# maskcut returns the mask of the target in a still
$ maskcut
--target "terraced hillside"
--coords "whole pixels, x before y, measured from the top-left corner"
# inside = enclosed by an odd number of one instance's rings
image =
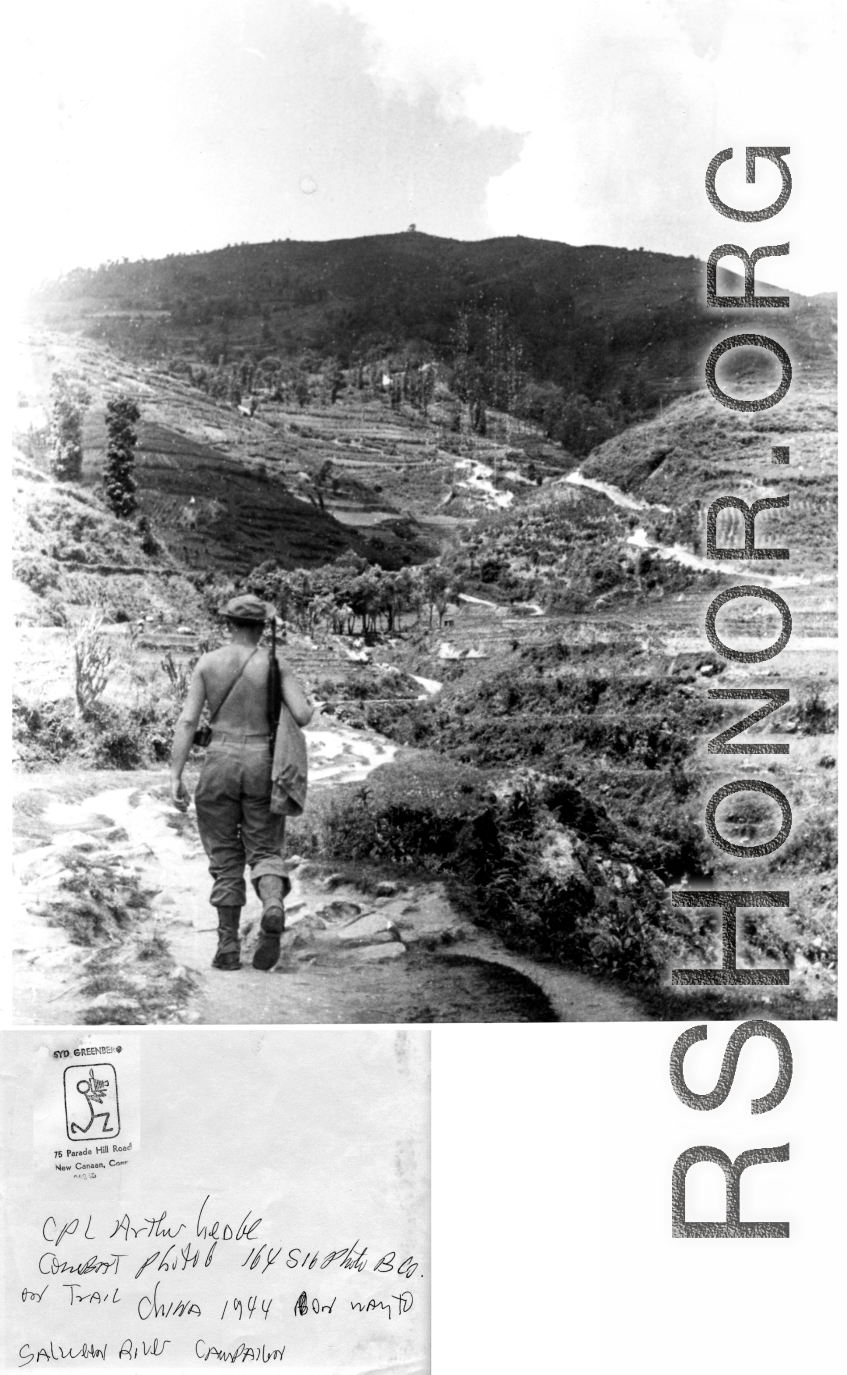
[[[711,502],[723,494],[739,497],[751,504],[756,499],[789,496],[788,506],[763,512],[757,519],[757,544],[790,547],[790,558],[778,571],[784,574],[831,578],[834,572],[837,520],[836,444],[837,440],[836,396],[833,388],[802,384],[792,389],[776,409],[747,414],[726,411],[704,392],[676,401],[657,418],[634,426],[595,449],[580,471],[589,479],[611,484],[649,506],[664,506],[669,510],[647,512],[649,531],[666,544],[678,541],[705,555],[705,512]],[[719,545],[732,547],[743,543],[743,518],[737,510],[720,516]],[[790,462],[775,464],[773,448],[789,449]]]
[[[287,570],[297,573],[301,607],[289,601],[286,654],[323,704],[312,744],[313,761],[331,755],[325,789],[291,842],[317,869],[317,889],[341,866],[349,884],[438,880],[457,910],[435,940],[453,941],[464,926],[527,961],[567,962],[592,978],[626,980],[662,1015],[676,1015],[662,992],[666,963],[681,952],[701,963],[714,954],[710,922],[677,918],[666,901],[668,881],[736,882],[738,866],[709,854],[702,827],[704,799],[718,780],[705,745],[716,726],[707,684],[742,686],[745,675],[706,650],[702,616],[717,587],[750,571],[741,560],[710,567],[702,556],[703,506],[727,490],[748,499],[790,490],[789,530],[778,512],[759,521],[761,542],[791,544],[789,567],[756,567],[757,580],[785,588],[795,617],[791,644],[760,678],[791,691],[791,704],[771,726],[792,745],[796,831],[775,862],[756,869],[760,887],[792,887],[792,909],[746,930],[745,957],[762,964],[791,957],[796,978],[788,999],[754,1004],[761,1015],[830,1015],[834,1004],[835,613],[832,544],[835,478],[832,400],[822,384],[801,380],[778,411],[727,425],[713,401],[687,396],[579,460],[532,425],[490,407],[483,433],[438,366],[426,408],[382,385],[359,386],[355,368],[311,373],[303,404],[283,386],[257,388],[254,407],[209,394],[191,370],[122,356],[101,342],[63,331],[30,339],[17,419],[18,572],[20,643],[16,724],[24,766],[80,776],[93,769],[122,771],[129,801],[132,770],[149,769],[142,808],[165,806],[156,788],[191,662],[218,630],[212,607],[238,587],[282,589]],[[104,506],[100,487],[106,401],[128,392],[140,405],[139,494],[147,528],[114,517]],[[58,483],[50,476],[46,426],[51,372],[73,371],[90,391],[82,484]],[[85,637],[110,655],[107,686],[87,716],[73,710],[74,656]],[[374,611],[366,634],[350,629],[360,611],[342,605],[357,577],[374,589],[395,575],[406,597],[390,625]],[[737,602],[721,614],[723,635],[747,649],[773,639],[769,607]],[[731,833],[747,838],[770,835],[768,810],[740,806],[724,820]],[[337,773],[331,761],[342,732],[360,742],[367,766]],[[730,1018],[754,1006],[731,992],[703,1010]],[[791,465],[770,466],[774,445],[791,445]],[[26,819],[26,844],[36,844],[41,822]],[[720,537],[737,545],[738,532],[727,519]],[[351,556],[334,584],[337,554]]]
[[[85,415],[83,485],[91,491],[100,485],[106,440],[104,414],[106,402],[117,394],[132,394],[142,412],[136,468],[140,508],[169,552],[185,568],[242,573],[269,559],[289,568],[325,563],[349,548],[389,567],[419,561],[434,554],[460,517],[504,505],[533,483],[525,473],[530,466],[534,477],[559,474],[573,464],[559,447],[545,441],[532,426],[492,413],[487,437],[473,434],[465,417],[457,433],[447,427],[457,407],[441,384],[427,418],[406,404],[394,409],[387,396],[364,394],[348,385],[333,404],[317,398],[305,407],[286,405],[264,396],[252,417],[224,400],[216,400],[167,368],[126,360],[109,349],[69,334],[32,335],[26,346],[26,405],[17,410],[18,435],[24,451],[44,470],[48,445],[47,426],[51,375],[67,368],[88,388],[93,400]]]

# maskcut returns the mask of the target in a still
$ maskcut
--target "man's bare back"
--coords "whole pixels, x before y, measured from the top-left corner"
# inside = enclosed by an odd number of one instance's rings
[[[253,631],[234,628],[230,644],[202,656],[193,673],[185,703],[175,729],[171,776],[172,800],[182,811],[188,806],[188,796],[182,781],[182,773],[189,755],[193,736],[206,703],[212,716],[218,710],[213,729],[219,732],[256,736],[269,733],[267,710],[267,688],[269,657],[267,650],[259,646],[261,626]],[[277,654],[280,667],[283,700],[299,726],[308,724],[315,707],[286,662]],[[224,702],[225,693],[243,665],[245,670]]]
[[[237,643],[232,643],[219,649],[203,655],[196,666],[182,718],[198,720],[204,703],[208,704],[210,714],[218,713],[213,724],[216,730],[247,734],[269,734],[267,707],[269,656],[265,649]],[[299,725],[307,724],[313,708],[287,663],[277,654],[281,674],[283,699]],[[227,697],[227,691],[240,672],[239,676]]]
[[[267,710],[269,655],[265,652],[231,644],[202,656],[197,666],[210,714],[214,714],[236,676],[240,676],[215,717],[215,730],[251,734],[269,734]],[[277,655],[284,682],[287,667]]]

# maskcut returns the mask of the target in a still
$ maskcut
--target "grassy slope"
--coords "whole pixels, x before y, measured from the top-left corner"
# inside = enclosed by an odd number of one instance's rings
[[[757,543],[791,548],[790,565],[778,571],[788,573],[833,573],[837,511],[836,480],[836,402],[834,388],[805,386],[791,391],[777,409],[745,415],[722,408],[705,392],[674,402],[660,417],[634,426],[597,448],[582,467],[585,476],[611,483],[648,502],[679,508],[696,501],[702,510],[720,495],[735,495],[747,501],[788,494],[790,507],[764,513],[757,519]],[[775,466],[770,452],[774,445],[790,447],[790,464]],[[700,521],[700,552],[705,553],[705,527]],[[725,543],[723,516],[719,543]]]
[[[73,335],[32,336],[34,385],[29,409],[19,412],[21,429],[36,407],[45,415],[52,371],[68,368],[84,382],[93,398],[85,417],[83,487],[97,493],[105,457],[104,405],[114,394],[128,392],[136,398],[142,413],[136,464],[139,507],[174,560],[190,570],[214,570],[237,575],[270,558],[284,567],[308,567],[327,562],[349,549],[391,565],[420,560],[432,552],[431,540],[417,530],[396,534],[390,527],[372,536],[321,511],[298,490],[298,473],[313,473],[330,457],[341,480],[339,503],[361,508],[386,504],[386,497],[373,489],[388,484],[398,499],[409,493],[406,468],[411,461],[422,467],[423,441],[408,416],[392,417],[386,428],[384,405],[372,401],[364,424],[386,429],[372,457],[372,471],[362,470],[360,406],[352,404],[291,414],[268,402],[252,421],[164,371],[120,358],[109,349]],[[444,485],[438,476],[423,494],[425,510],[438,505]],[[36,465],[47,475],[46,450],[34,453]]]
[[[182,569],[166,553],[147,555],[135,527],[114,517],[94,493],[77,484],[58,484],[44,474],[40,467],[19,456],[14,463],[12,496],[16,614],[19,623],[44,627],[81,619],[99,605],[108,621],[150,616],[198,615],[202,600]]]

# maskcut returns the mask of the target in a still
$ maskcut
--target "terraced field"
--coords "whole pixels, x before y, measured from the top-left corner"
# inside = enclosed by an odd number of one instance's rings
[[[472,433],[465,415],[455,430],[456,402],[440,383],[427,414],[348,384],[336,399],[293,408],[262,395],[252,417],[159,367],[123,362],[102,345],[54,333],[29,342],[24,406],[19,406],[15,498],[19,516],[18,689],[28,710],[72,696],[74,633],[99,606],[105,616],[98,632],[112,650],[112,673],[102,701],[118,713],[142,695],[156,723],[175,711],[165,666],[182,672],[216,629],[205,590],[210,578],[241,586],[245,573],[266,561],[283,568],[315,568],[349,549],[389,569],[426,560],[476,571],[458,579],[435,617],[405,613],[370,645],[334,632],[320,617],[310,635],[289,625],[284,652],[296,672],[326,703],[312,755],[333,787],[378,775],[402,780],[418,768],[373,726],[381,710],[415,713],[445,702],[445,721],[460,744],[504,730],[521,745],[534,723],[501,703],[474,714],[497,675],[515,668],[516,693],[573,650],[597,649],[597,667],[575,655],[562,675],[562,713],[592,673],[605,703],[593,722],[599,742],[631,724],[615,720],[614,693],[602,678],[602,660],[624,645],[633,662],[616,664],[621,692],[643,677],[661,698],[665,681],[681,674],[695,695],[707,653],[703,615],[716,590],[689,576],[664,576],[703,564],[703,505],[731,486],[747,500],[790,489],[790,530],[779,511],[761,520],[759,543],[792,543],[786,568],[723,564],[725,578],[782,585],[793,615],[792,639],[777,663],[762,665],[756,679],[791,691],[791,705],[777,729],[790,736],[797,767],[797,835],[789,855],[793,908],[773,947],[802,929],[798,999],[780,1015],[800,1015],[832,998],[830,926],[835,920],[830,837],[834,812],[835,580],[830,551],[834,526],[834,414],[830,395],[815,378],[784,413],[784,427],[760,418],[730,433],[709,411],[704,397],[687,397],[597,449],[582,464],[527,425],[489,411],[487,435]],[[157,544],[146,552],[139,531],[107,514],[97,497],[104,456],[106,401],[122,391],[136,396],[142,411],[137,467],[140,504]],[[86,420],[83,484],[73,491],[49,480],[44,429],[51,371],[73,368],[93,394]],[[650,797],[661,766],[611,758],[602,742],[579,757],[583,794],[601,807],[635,783]],[[751,649],[772,640],[775,614],[763,603],[735,602],[721,613],[721,634],[731,644]],[[414,1018],[425,1004],[432,1020],[483,993],[457,992],[453,972],[432,1004],[420,984],[405,1009]],[[526,1016],[563,1015],[556,992],[511,949],[511,970],[526,973],[543,997]],[[178,988],[167,1015],[242,1020],[235,1006],[202,1006]],[[333,1020],[331,978],[316,983],[303,974],[298,1016],[314,995],[323,1020]],[[591,850],[595,891],[616,902],[610,874],[621,856]],[[337,731],[352,732],[351,759],[338,765],[322,754]],[[338,1018],[373,1015],[374,991],[366,979],[360,1004],[336,1003]],[[174,928],[166,939],[200,979],[194,941]],[[692,745],[690,767],[710,778],[705,732]],[[563,611],[556,600],[557,582],[577,582],[576,610]],[[437,797],[444,755],[421,750]],[[380,699],[387,670],[401,673],[405,693]],[[344,796],[358,818],[368,811],[369,786]],[[791,466],[770,467],[772,445],[791,444]],[[700,783],[682,803],[692,818],[703,815]],[[743,686],[746,676],[730,663],[720,685]],[[601,1016],[593,990],[574,1015]],[[578,843],[570,819],[560,820],[562,846]],[[737,547],[740,527],[727,519],[720,537]],[[732,863],[718,865],[710,881],[735,881]],[[764,868],[761,886],[784,887],[781,873]],[[154,770],[144,807],[159,805]],[[282,1016],[275,993],[265,1007],[269,1020]],[[741,1005],[730,1002],[710,1015],[734,1016]],[[506,773],[520,772],[529,762],[517,755]],[[473,544],[476,551],[462,564],[450,560]],[[203,868],[194,845],[192,886]],[[506,958],[496,940],[484,958]],[[633,1005],[610,1016],[648,1015]],[[802,712],[817,723],[808,741]],[[356,749],[368,758],[364,774],[355,762]],[[81,785],[70,771],[69,796]]]
[[[390,567],[432,556],[459,520],[506,502],[530,485],[523,471],[530,461],[548,476],[568,471],[567,456],[524,424],[492,414],[488,437],[447,432],[447,408],[437,399],[426,419],[407,405],[394,412],[387,398],[346,389],[335,403],[291,409],[264,397],[254,417],[243,416],[236,407],[209,399],[202,391],[161,368],[124,363],[102,346],[53,334],[28,341],[32,361],[28,408],[17,417],[20,433],[46,425],[50,375],[59,368],[71,368],[87,386],[93,398],[84,426],[84,484],[92,489],[99,483],[105,454],[104,408],[111,396],[126,392],[135,396],[142,412],[136,468],[140,505],[176,561],[188,568],[217,568],[237,575],[270,558],[284,567],[314,566],[350,548]],[[331,472],[319,495],[313,480],[328,463]]]

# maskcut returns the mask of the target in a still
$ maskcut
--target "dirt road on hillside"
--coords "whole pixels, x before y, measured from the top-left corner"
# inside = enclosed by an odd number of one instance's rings
[[[668,513],[672,508],[656,503],[650,503],[634,497],[610,483],[584,477],[578,468],[559,480],[564,483],[584,487],[604,496],[619,508],[640,513],[655,511]],[[650,538],[643,527],[637,527],[627,539],[627,543],[652,552],[665,559],[675,561],[688,568],[703,571],[714,571],[715,565],[713,560],[697,555],[680,544],[667,545]],[[821,575],[815,578],[804,576],[768,574],[758,570],[756,576],[757,582],[773,588],[792,588],[829,583],[829,575]],[[731,560],[725,563],[723,571],[733,576],[739,576],[748,571],[739,562]]]
[[[639,1020],[645,1015],[636,999],[613,986],[514,954],[454,910],[440,882],[371,881],[365,893],[326,866],[293,859],[282,960],[270,975],[250,966],[261,906],[251,891],[242,919],[244,968],[232,974],[211,969],[217,917],[208,900],[210,881],[192,810],[183,817],[168,803],[166,774],[148,773],[30,775],[19,780],[19,809],[29,821],[29,836],[15,859],[21,895],[15,933],[15,1020],[20,1024],[168,1021],[211,1024],[586,1020]],[[62,883],[83,864],[85,874],[130,873],[150,896],[147,907],[131,913],[131,935],[118,939],[112,931],[91,945],[80,945],[55,916]],[[396,746],[375,734],[328,724],[309,730],[311,788],[359,780],[395,755]]]

